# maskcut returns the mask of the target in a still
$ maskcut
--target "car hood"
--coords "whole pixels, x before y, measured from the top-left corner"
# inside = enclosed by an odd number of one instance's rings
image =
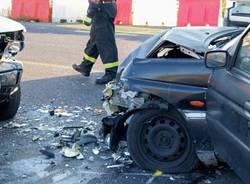
[[[179,27],[177,28],[169,29],[150,38],[129,54],[127,58],[123,61],[118,70],[118,78],[120,77],[121,73],[127,66],[131,62],[136,58],[146,58],[157,46],[166,41],[172,42],[173,43],[187,48],[195,52],[200,53],[204,53],[208,51],[210,43],[215,39],[224,36],[222,35],[240,34],[243,30],[242,28],[226,27]]]
[[[21,24],[13,20],[0,16],[0,33],[13,32],[19,31],[23,31],[26,32],[26,28]]]
[[[243,30],[242,28],[228,27],[177,27],[179,28],[174,28],[169,31],[161,38],[159,42],[165,41],[166,40],[178,45],[185,47],[198,53],[203,53],[207,52],[212,41],[218,38],[236,33],[240,34]]]

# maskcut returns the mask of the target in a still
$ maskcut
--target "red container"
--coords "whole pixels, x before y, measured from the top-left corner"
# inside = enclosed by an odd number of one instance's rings
[[[190,24],[192,26],[206,26],[204,25],[216,26],[218,25],[218,21],[220,8],[220,0],[179,0],[179,4],[178,21],[177,25],[180,26],[186,26]]]
[[[49,0],[12,0],[12,9],[11,16],[13,19],[29,20],[33,20],[43,22],[50,22],[51,20],[51,10]]]
[[[117,0],[117,16],[115,20],[115,24],[130,25],[132,24],[132,0]]]

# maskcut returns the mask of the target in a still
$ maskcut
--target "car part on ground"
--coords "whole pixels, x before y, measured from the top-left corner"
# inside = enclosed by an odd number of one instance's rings
[[[16,54],[21,51],[24,47],[24,36],[23,34],[26,30],[21,24],[6,18],[0,16],[0,61],[0,103],[0,120],[5,120],[10,119],[14,117],[19,107],[20,103],[21,95],[21,91],[20,84],[22,75],[23,67],[22,63],[15,59]]]
[[[231,28],[174,28],[151,38],[130,54],[121,65],[118,72],[117,81],[109,83],[103,92],[104,108],[109,116],[103,119],[103,127],[104,135],[111,133],[110,148],[114,151],[118,150],[119,142],[123,140],[127,140],[131,155],[136,163],[145,169],[153,170],[162,169],[162,171],[175,173],[180,172],[189,172],[194,168],[198,162],[198,158],[196,152],[203,153],[213,152],[213,148],[210,141],[207,131],[207,125],[205,119],[205,115],[206,105],[205,101],[207,86],[211,71],[205,67],[204,57],[205,51],[221,48],[227,43],[239,35],[243,29]],[[155,123],[153,118],[161,118]],[[199,158],[206,158],[201,156]]]

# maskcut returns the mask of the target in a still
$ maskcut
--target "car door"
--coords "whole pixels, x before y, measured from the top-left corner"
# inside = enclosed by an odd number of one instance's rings
[[[250,32],[248,27],[237,44],[237,48],[231,59],[227,61],[227,67],[220,69],[215,69],[211,77],[207,94],[207,116],[209,131],[211,137],[215,147],[215,150],[221,158],[229,164],[232,168],[246,183],[250,183]]]

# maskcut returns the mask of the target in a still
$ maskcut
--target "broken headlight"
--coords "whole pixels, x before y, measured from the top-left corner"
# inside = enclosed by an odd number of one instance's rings
[[[22,50],[24,46],[23,47],[23,42],[19,41],[10,41],[6,47],[3,54],[3,60],[7,60],[16,56],[18,52],[20,52]]]

